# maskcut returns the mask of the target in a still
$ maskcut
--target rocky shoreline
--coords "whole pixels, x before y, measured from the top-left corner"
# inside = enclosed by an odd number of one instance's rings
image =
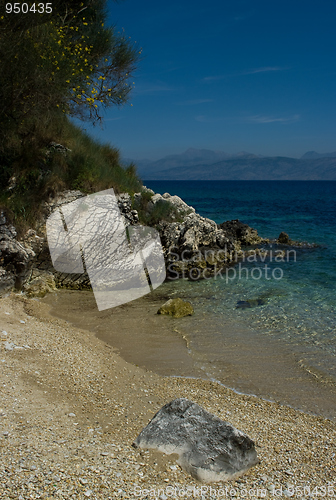
[[[119,209],[127,227],[139,224],[139,215],[134,206],[144,205],[145,214],[150,215],[158,205],[165,205],[169,220],[159,220],[153,225],[159,232],[165,256],[167,276],[182,277],[186,272],[190,279],[198,279],[200,273],[211,277],[217,268],[233,265],[242,254],[242,246],[253,246],[267,244],[269,240],[261,238],[256,231],[238,220],[228,221],[218,225],[213,221],[197,214],[194,208],[189,206],[177,196],[155,194],[152,190],[145,188],[141,193],[135,193],[133,201],[130,195],[124,193],[117,196]],[[76,200],[84,195],[78,191],[66,191],[43,206],[43,218],[37,223],[36,228],[27,230],[23,237],[18,238],[16,228],[11,224],[3,210],[0,213],[0,295],[12,290],[23,291],[29,296],[42,296],[58,287],[73,289],[90,289],[90,282],[87,274],[69,274],[56,272],[51,262],[46,236],[45,221],[52,211],[59,207]]]
[[[0,412],[0,494],[7,498],[93,498],[105,500],[115,498],[156,498],[167,500],[173,491],[176,499],[188,491],[196,498],[243,497],[273,498],[279,496],[301,498],[304,487],[309,499],[326,492],[335,492],[335,422],[250,396],[241,395],[212,381],[179,377],[164,377],[125,362],[106,341],[98,339],[92,332],[71,326],[68,322],[51,316],[47,304],[37,298],[54,291],[54,297],[64,292],[56,290],[61,287],[79,289],[87,287],[86,277],[57,273],[52,269],[43,226],[27,231],[23,238],[18,239],[14,226],[1,213],[0,226],[0,281],[3,296],[0,301],[1,343],[1,365],[0,382],[3,388]],[[132,443],[160,407],[177,398],[186,398],[250,436],[255,443],[260,462],[236,481],[213,483],[212,492],[187,474],[176,462],[176,456],[133,448]],[[183,216],[182,220],[160,222],[156,225],[164,245],[167,267],[172,263],[168,257],[174,252],[185,266],[194,266],[200,262],[210,273],[216,264],[211,258],[214,251],[219,252],[231,247],[222,265],[232,265],[244,246],[250,246],[250,252],[256,252],[255,246],[266,244],[253,229],[237,221],[230,221],[218,226],[212,221],[201,217],[190,207],[187,215],[185,203],[178,198],[153,194],[154,200],[166,200],[179,206]],[[152,311],[158,307],[148,297],[148,306],[133,314],[132,303],[117,307],[110,327],[123,336],[129,329],[129,320],[150,328]],[[138,214],[127,195],[120,195],[118,204],[127,225],[138,224]],[[70,202],[83,194],[71,191],[45,208],[48,215],[58,203]],[[18,294],[10,293],[14,287],[22,291]]]

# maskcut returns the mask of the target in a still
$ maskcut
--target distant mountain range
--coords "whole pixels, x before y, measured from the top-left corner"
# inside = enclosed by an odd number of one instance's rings
[[[156,161],[146,160],[133,161],[137,166],[140,177],[146,180],[336,180],[336,152],[321,154],[311,151],[304,154],[300,159],[287,157],[268,157],[242,152],[235,155],[230,155],[224,152],[190,148],[182,154],[170,155]]]
[[[310,159],[329,158],[335,158],[336,156],[336,152],[320,154],[314,151],[309,151],[302,156],[301,159]]]

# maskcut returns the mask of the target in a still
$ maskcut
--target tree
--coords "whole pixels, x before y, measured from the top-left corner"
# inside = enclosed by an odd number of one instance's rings
[[[38,13],[30,11],[26,14],[0,14],[0,185],[6,185],[10,177],[19,171],[24,184],[29,176],[31,185],[39,175],[39,165],[46,164],[43,150],[52,139],[51,127],[64,122],[64,117],[75,116],[94,123],[102,119],[104,110],[112,105],[121,105],[126,102],[132,87],[131,80],[140,52],[130,40],[122,33],[118,33],[115,28],[107,26],[106,0],[53,0],[52,5],[52,13]],[[29,7],[38,6],[30,0]]]
[[[95,122],[102,119],[103,109],[112,105],[120,105],[126,102],[131,88],[130,80],[140,53],[131,42],[122,34],[116,32],[115,28],[106,26],[105,0],[68,1],[60,0],[53,2],[53,12],[49,14],[6,14],[1,17],[0,36],[0,62],[2,71],[0,77],[0,121],[4,131],[14,128],[19,132],[28,122],[31,126],[32,118],[47,120],[53,115],[62,112]]]

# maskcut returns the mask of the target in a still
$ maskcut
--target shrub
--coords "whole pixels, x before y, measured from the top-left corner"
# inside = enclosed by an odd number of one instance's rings
[[[140,202],[139,200],[133,200],[133,208],[138,211],[139,217],[140,222],[145,225],[156,226],[160,221],[173,222],[182,222],[183,218],[183,214],[178,211],[176,207],[167,200],[158,200],[151,209],[148,205],[151,201],[152,196],[150,192],[144,191],[141,194]]]
[[[44,140],[40,134],[39,141],[35,141],[34,147],[25,150],[25,155],[20,149],[20,145],[14,141],[11,147],[11,152],[7,147],[8,165],[5,155],[0,153],[0,162],[5,166],[0,168],[3,189],[0,200],[3,204],[13,211],[17,224],[27,223],[34,225],[35,220],[39,213],[41,202],[45,201],[54,196],[59,192],[66,189],[78,189],[88,194],[106,189],[113,188],[116,193],[125,192],[132,194],[141,190],[142,184],[136,173],[135,165],[131,164],[127,168],[121,165],[119,151],[111,146],[102,144],[88,135],[63,116],[60,121],[44,132]],[[57,148],[51,147],[51,137],[55,143],[61,144],[64,148]],[[13,187],[9,190],[9,180],[13,179]]]

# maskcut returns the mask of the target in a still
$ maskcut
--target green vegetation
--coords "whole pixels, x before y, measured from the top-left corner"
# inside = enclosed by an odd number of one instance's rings
[[[70,121],[72,115],[94,123],[102,120],[104,110],[112,105],[121,105],[125,103],[132,87],[131,80],[140,52],[125,36],[106,26],[106,0],[54,0],[52,14],[2,14],[0,20],[0,204],[12,210],[17,223],[33,223],[38,213],[41,202],[63,189],[78,189],[88,193],[112,187],[118,192],[125,191],[132,193],[141,189],[141,182],[137,176],[134,164],[124,169],[121,165],[118,151],[91,138]],[[58,148],[55,143],[64,146]]]
[[[69,121],[66,117],[62,117],[61,122],[52,126],[50,131],[44,131],[45,144],[37,144],[33,147],[25,150],[25,157],[21,156],[20,144],[17,144],[17,151],[12,142],[11,159],[11,168],[8,172],[13,175],[5,182],[1,181],[1,185],[8,187],[1,191],[0,204],[12,210],[18,223],[33,224],[43,200],[48,200],[64,189],[78,189],[85,193],[94,192],[112,187],[116,193],[123,192],[128,192],[132,194],[141,190],[142,184],[136,174],[135,166],[131,165],[127,168],[122,168],[118,150],[108,145],[104,145],[93,139]],[[23,162],[27,165],[27,169],[21,166]],[[6,173],[5,169],[1,169],[2,174]],[[16,169],[17,162],[21,168]],[[60,143],[64,147],[57,147]]]
[[[156,226],[159,222],[163,221],[170,222],[182,222],[186,212],[182,212],[177,209],[174,205],[167,200],[161,199],[156,202],[151,208],[150,204],[152,195],[149,192],[143,191],[140,199],[133,200],[133,208],[138,211],[139,219],[142,224],[152,226]]]

